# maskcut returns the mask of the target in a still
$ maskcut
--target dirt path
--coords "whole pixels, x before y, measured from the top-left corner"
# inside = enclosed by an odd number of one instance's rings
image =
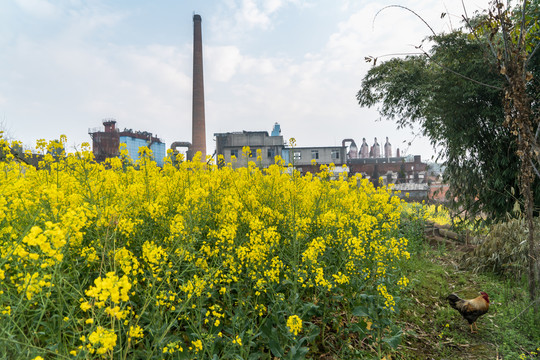
[[[427,238],[429,246],[423,249],[424,253],[419,255],[423,259],[417,259],[409,275],[412,284],[407,295],[406,304],[400,316],[400,322],[406,335],[402,342],[402,359],[498,359],[497,346],[494,342],[491,333],[495,328],[493,310],[478,320],[479,332],[471,335],[468,324],[459,313],[449,306],[446,297],[451,293],[457,293],[465,297],[476,297],[478,292],[485,286],[481,277],[461,267],[461,260],[465,253],[471,250],[472,246],[457,241],[437,234],[432,234]]]

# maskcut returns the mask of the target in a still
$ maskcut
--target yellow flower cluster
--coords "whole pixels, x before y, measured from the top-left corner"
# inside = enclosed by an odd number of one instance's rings
[[[388,293],[387,289],[385,285],[379,284],[377,287],[377,289],[384,298],[385,300],[384,305],[385,303],[385,307],[389,308],[392,311],[396,310],[394,308],[396,304],[394,299],[392,295]]]
[[[302,328],[302,321],[297,315],[293,315],[288,317],[286,324],[288,329],[290,333],[296,336],[301,332]]]
[[[130,326],[128,333],[129,338],[127,339],[131,342],[133,338],[138,339],[143,338],[144,334],[143,333],[143,329],[138,325],[134,325],[136,326]]]
[[[237,334],[236,336],[233,340],[232,343],[238,345],[238,346],[242,346],[242,340]]]
[[[86,347],[92,355],[94,353],[103,357],[108,357],[107,354],[113,350],[116,344],[117,340],[117,336],[113,330],[108,329],[98,326],[96,330],[89,335]],[[82,336],[82,341],[85,342],[86,338]]]
[[[179,341],[175,341],[177,342],[172,342],[167,344],[162,350],[163,353],[165,354],[169,353],[172,354],[176,352],[183,352],[183,347],[181,346]]]
[[[117,265],[119,265],[122,270],[126,275],[130,275],[135,276],[140,273],[142,273],[142,270],[140,268],[138,259],[134,256],[132,252],[125,248],[122,248],[117,250],[114,254],[114,259]]]
[[[125,275],[120,278],[113,272],[107,273],[105,278],[96,278],[94,282],[95,286],[91,286],[85,293],[88,296],[95,298],[97,301],[95,306],[102,307],[109,298],[114,304],[118,304],[121,301],[129,301],[129,291],[132,285],[126,275]]]
[[[39,294],[44,287],[55,286],[51,282],[51,275],[43,275],[39,272],[35,272],[31,274],[26,273],[23,278],[21,273],[15,275],[14,279],[22,279],[17,284],[17,290],[19,293],[23,292],[28,300],[32,300],[35,294]]]
[[[193,348],[195,351],[196,352],[202,351],[203,349],[202,341],[199,338],[198,340],[192,341]]]
[[[152,241],[146,241],[143,245],[142,252],[143,250],[143,258],[150,268],[154,277],[158,277],[158,276],[161,271],[160,263],[167,261],[167,254],[161,246],[157,245]]]
[[[442,205],[429,205],[414,203],[409,203],[403,206],[403,211],[404,213],[412,216],[417,217],[425,221],[427,220],[442,225],[450,225],[452,221],[448,210]]]
[[[402,288],[406,288],[409,283],[409,279],[407,277],[403,276],[398,280],[397,285],[398,285]]]

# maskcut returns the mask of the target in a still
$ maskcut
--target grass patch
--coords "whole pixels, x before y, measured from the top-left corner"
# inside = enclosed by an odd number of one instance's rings
[[[463,256],[470,250],[464,246],[422,242],[415,245],[414,254],[404,270],[412,284],[404,295],[404,302],[398,325],[402,327],[405,335],[396,357],[403,359],[421,358],[438,359],[540,359],[540,316],[534,313],[528,297],[526,278],[516,279],[505,278],[489,273],[476,274],[461,266]],[[479,291],[485,291],[490,295],[491,304],[489,312],[480,318],[477,323],[479,332],[471,335],[467,321],[456,311],[449,306],[445,296],[451,293],[456,293],[463,298],[475,298]]]

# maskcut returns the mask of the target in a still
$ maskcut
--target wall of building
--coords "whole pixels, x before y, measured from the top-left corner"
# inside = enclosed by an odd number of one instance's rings
[[[346,148],[341,146],[335,146],[333,147],[303,147],[289,148],[285,150],[288,154],[288,163],[294,163],[295,166],[300,166],[311,165],[313,160],[318,164],[328,164],[333,163],[338,167],[346,162],[345,152]]]
[[[92,139],[92,146],[93,152],[95,159],[99,162],[103,161],[107,158],[111,157],[118,156],[119,141],[118,132],[99,132],[93,134]]]
[[[139,159],[139,147],[148,147],[148,142],[144,139],[127,136],[120,136],[120,143],[126,144],[126,148],[130,157],[135,161]],[[164,162],[163,159],[166,153],[165,144],[160,142],[155,142],[151,144],[150,148],[153,152],[154,159],[159,166],[163,166]]]
[[[357,173],[367,174],[371,177],[375,172],[376,167],[379,175],[384,177],[388,172],[399,173],[403,172],[407,178],[414,178],[415,174],[426,173],[427,164],[422,162],[420,156],[414,156],[413,160],[401,157],[387,158],[348,159],[347,163],[350,168],[351,173]]]
[[[282,136],[269,136],[267,132],[263,131],[253,132],[243,131],[245,132],[219,133],[213,134],[216,138],[216,154],[224,157],[225,163],[233,163],[233,167],[246,166],[246,161],[242,157],[242,148],[249,145],[251,152],[251,156],[249,160],[255,161],[261,166],[266,167],[275,163],[275,155],[281,155],[284,145]],[[261,156],[260,161],[257,161],[257,150],[260,150]],[[232,158],[233,154],[237,160],[234,164]]]
[[[103,122],[104,128],[89,129],[89,134],[92,139],[92,147],[94,156],[97,162],[101,162],[108,158],[118,156],[119,146],[119,133],[115,126],[117,122],[113,119],[104,119]]]
[[[163,166],[164,164],[164,159],[166,156],[166,148],[165,143],[163,143],[159,142],[159,143],[156,142],[151,144],[150,149],[152,150],[154,158],[158,166]]]

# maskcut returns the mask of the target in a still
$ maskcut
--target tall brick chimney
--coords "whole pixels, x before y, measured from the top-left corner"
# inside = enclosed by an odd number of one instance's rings
[[[193,16],[194,28],[193,66],[193,93],[192,116],[192,145],[191,150],[193,155],[200,151],[202,154],[201,161],[206,162],[206,143],[205,120],[204,91],[203,70],[202,45],[201,24],[202,20],[200,15],[196,14]]]

